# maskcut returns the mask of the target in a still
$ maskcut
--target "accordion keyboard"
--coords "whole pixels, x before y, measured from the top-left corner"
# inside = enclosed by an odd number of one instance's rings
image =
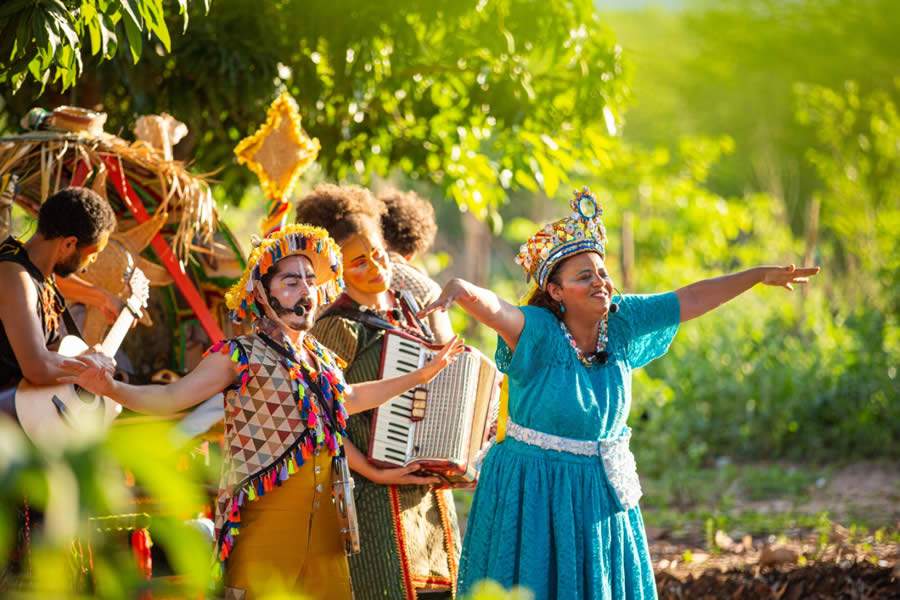
[[[410,390],[384,403],[378,410],[379,417],[376,422],[373,438],[372,458],[397,465],[405,465],[412,452],[415,423],[411,420],[413,404],[413,392]],[[427,352],[422,346],[414,341],[398,336],[390,335],[388,339],[384,360],[382,378],[386,379],[409,373],[421,367],[428,357]]]

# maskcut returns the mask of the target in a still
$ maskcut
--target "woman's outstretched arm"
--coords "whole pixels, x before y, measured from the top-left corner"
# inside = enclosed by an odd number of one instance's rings
[[[783,287],[793,291],[793,284],[806,284],[809,278],[821,271],[819,267],[798,268],[793,265],[787,266],[762,266],[731,274],[700,281],[676,290],[680,305],[680,321],[684,322],[698,317],[718,307],[760,283],[767,285]]]
[[[480,287],[462,279],[454,278],[445,285],[440,296],[433,302],[422,310],[419,314],[421,318],[437,310],[447,310],[454,302],[474,318],[497,332],[504,340],[511,350],[514,350],[525,323],[524,316],[519,308],[507,302],[491,291]]]

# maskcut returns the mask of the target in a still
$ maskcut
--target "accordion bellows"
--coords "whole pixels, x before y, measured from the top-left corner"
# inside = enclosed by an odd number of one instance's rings
[[[477,458],[486,443],[491,426],[497,419],[501,375],[492,361],[476,350],[468,348],[430,383],[391,399],[376,410],[370,438],[369,458],[379,465],[393,467],[415,464],[440,477],[451,487],[472,487],[478,480]],[[389,378],[411,372],[422,366],[437,349],[396,331],[388,331],[384,337],[380,378]],[[422,416],[417,414],[416,399],[424,393],[426,397]]]

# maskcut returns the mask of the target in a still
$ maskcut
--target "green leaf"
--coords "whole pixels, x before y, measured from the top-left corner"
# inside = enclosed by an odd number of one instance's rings
[[[189,23],[189,9],[188,0],[178,0],[179,8],[179,14],[183,15],[183,29],[182,33],[186,33]]]
[[[524,171],[519,169],[515,171],[514,177],[515,181],[521,186],[530,191],[537,192],[539,188],[534,178]]]
[[[140,29],[131,18],[125,18],[124,23],[126,36],[129,48],[134,65],[138,62],[142,51],[142,33]]]
[[[121,5],[127,17],[126,21],[130,20],[135,28],[139,31],[143,31],[143,22],[139,16],[140,12],[139,8],[135,5],[135,0],[121,0]]]
[[[27,16],[24,16],[20,22],[16,32],[16,44],[17,54],[22,53],[24,48],[30,48],[33,35],[31,26],[34,19],[39,14],[34,9],[27,11]]]
[[[82,5],[81,3],[80,13],[83,21],[89,21],[94,20],[97,16],[97,9],[93,2],[89,0],[83,0]]]
[[[507,44],[507,50],[509,54],[515,54],[515,39],[513,35],[509,30],[504,28],[502,32]]]
[[[28,70],[31,74],[34,79],[40,81],[42,77],[42,62],[39,57],[35,57],[33,60],[28,63]]]
[[[95,56],[102,51],[105,56],[105,52],[103,46],[103,40],[100,29],[101,25],[98,18],[91,18],[90,20],[86,20],[85,23],[87,27],[91,44],[91,54]]]
[[[537,152],[534,155],[540,167],[544,182],[544,189],[548,197],[553,198],[558,189],[562,173],[544,154]]]
[[[35,4],[32,0],[6,0],[0,8],[0,19],[4,19],[9,17],[20,11],[33,10],[29,8]]]
[[[147,0],[143,6],[145,7],[145,21],[149,31],[155,34],[160,40],[167,52],[171,52],[171,40],[165,20],[161,3],[153,0]]]
[[[67,13],[55,9],[48,12],[54,22],[58,32],[65,36],[69,45],[75,50],[80,46],[78,36],[72,26],[67,17]]]
[[[32,32],[36,45],[36,49],[37,53],[48,52],[52,55],[56,54],[59,38],[55,31],[54,25],[51,20],[48,20],[46,13],[38,12],[34,14],[32,21]]]
[[[110,21],[109,17],[104,14],[99,14],[98,23],[101,36],[103,56],[109,58],[115,54],[118,43],[118,38],[115,31],[115,26]]]

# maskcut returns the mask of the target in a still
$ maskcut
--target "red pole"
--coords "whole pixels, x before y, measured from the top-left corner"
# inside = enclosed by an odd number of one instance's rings
[[[201,296],[185,272],[181,263],[177,258],[171,248],[161,234],[157,233],[151,241],[151,245],[162,263],[174,279],[175,285],[196,315],[212,344],[226,337],[209,310]],[[124,175],[117,156],[104,154],[103,159],[112,182],[120,196],[139,224],[147,221],[151,218],[139,197],[130,186]]]

